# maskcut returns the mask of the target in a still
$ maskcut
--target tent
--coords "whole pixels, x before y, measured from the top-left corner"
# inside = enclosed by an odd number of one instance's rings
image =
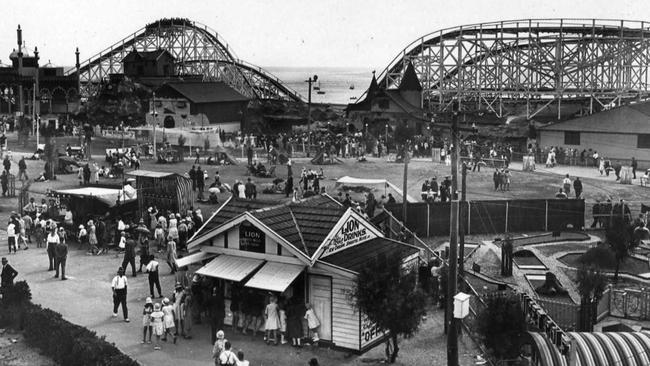
[[[385,188],[389,188],[396,192],[398,195],[403,196],[403,191],[395,185],[389,181],[385,179],[374,179],[356,178],[348,176],[345,176],[337,180],[336,187],[343,186],[353,186],[355,185],[360,186],[377,185],[381,185]],[[407,194],[407,198],[408,202],[412,203],[419,202],[415,199]]]
[[[122,189],[118,188],[86,187],[51,191],[50,195],[60,201],[64,201],[73,213],[76,221],[80,222],[89,216],[99,216],[107,214],[114,216],[118,215],[127,217],[137,210],[137,193],[133,187],[127,185]]]

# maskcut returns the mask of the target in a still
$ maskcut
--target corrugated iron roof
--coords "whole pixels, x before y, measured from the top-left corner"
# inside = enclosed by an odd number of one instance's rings
[[[650,102],[645,102],[621,107],[566,121],[554,123],[540,128],[541,131],[570,131],[586,132],[619,133],[631,134],[648,133],[650,130]]]
[[[191,81],[187,82],[173,82],[165,84],[161,88],[169,87],[186,98],[193,103],[235,102],[244,102],[249,100],[249,98],[241,94],[223,82],[200,82]]]
[[[383,255],[387,257],[398,256],[403,258],[419,252],[419,249],[413,246],[393,240],[385,238],[375,238],[366,242],[350,247],[321,259],[323,261],[352,271],[359,272],[362,266],[369,260]]]

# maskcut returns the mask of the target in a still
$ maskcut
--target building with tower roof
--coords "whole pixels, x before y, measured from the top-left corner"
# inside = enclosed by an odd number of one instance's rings
[[[387,125],[394,127],[399,124],[407,124],[410,128],[415,128],[417,133],[422,133],[429,121],[422,107],[422,88],[412,63],[408,64],[398,87],[394,89],[383,88],[378,84],[374,73],[365,98],[354,104],[349,104],[346,110],[347,116],[356,122],[367,123],[370,128]]]
[[[19,26],[17,30],[17,47],[9,55],[9,64],[0,64],[0,114],[9,115],[18,115],[22,114],[26,116],[41,115],[63,115],[75,112],[79,108],[78,79],[75,75],[64,76],[64,68],[55,66],[50,62],[44,65],[39,65],[40,57],[37,46],[32,50],[28,48],[22,38],[22,31]]]

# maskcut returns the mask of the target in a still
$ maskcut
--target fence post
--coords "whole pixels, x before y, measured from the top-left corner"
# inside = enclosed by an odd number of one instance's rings
[[[548,200],[545,200],[545,231],[548,231]]]
[[[427,204],[427,231],[426,229],[427,237],[431,236],[430,235],[430,223],[431,225],[430,218],[430,206],[431,205]]]
[[[470,220],[471,214],[471,205],[470,201],[467,201],[467,225],[466,227],[467,231],[467,235],[470,235],[471,233],[471,218]]]
[[[508,233],[508,225],[509,207],[509,201],[506,201],[505,221],[505,233]]]

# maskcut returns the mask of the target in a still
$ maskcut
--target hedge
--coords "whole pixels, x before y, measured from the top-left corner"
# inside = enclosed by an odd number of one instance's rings
[[[5,296],[2,302],[0,316],[0,324],[21,329],[28,344],[36,347],[60,365],[73,366],[138,366],[139,363],[123,353],[113,344],[106,341],[104,336],[98,337],[96,333],[86,328],[69,322],[63,318],[61,314],[33,303],[28,300],[18,303]],[[19,283],[15,284],[29,292],[28,285]],[[31,293],[19,296],[24,299],[31,299]]]

